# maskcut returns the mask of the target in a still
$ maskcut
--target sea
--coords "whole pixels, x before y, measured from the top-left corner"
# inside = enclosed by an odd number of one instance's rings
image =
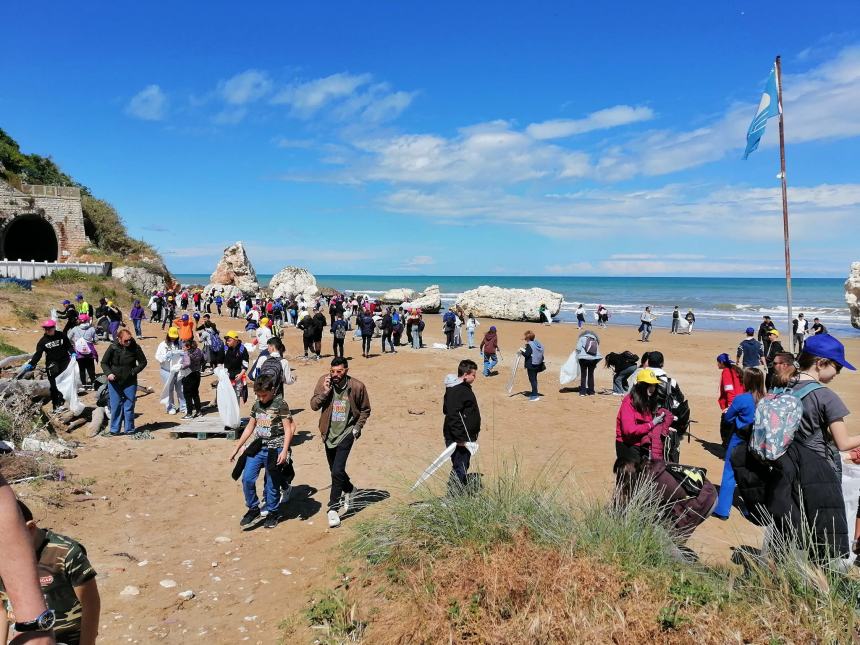
[[[610,311],[610,323],[636,325],[645,306],[650,305],[658,317],[654,327],[670,327],[672,308],[677,304],[683,315],[691,308],[696,316],[696,329],[724,330],[742,332],[748,326],[758,327],[763,315],[771,315],[780,330],[787,329],[787,309],[785,280],[780,278],[625,277],[489,276],[448,276],[316,275],[317,283],[343,292],[378,296],[390,289],[401,287],[420,291],[433,284],[439,285],[444,305],[452,304],[461,292],[485,285],[512,288],[540,287],[561,293],[564,298],[561,311],[555,319],[563,323],[575,322],[574,310],[580,302],[586,307],[589,322],[597,305],[602,304]],[[801,312],[811,321],[817,316],[833,335],[860,337],[860,331],[851,326],[848,308],[844,299],[844,280],[837,278],[793,278],[792,283],[794,316]],[[183,284],[208,284],[209,274],[178,274],[177,279]],[[269,274],[257,274],[261,286],[266,286],[273,276]]]

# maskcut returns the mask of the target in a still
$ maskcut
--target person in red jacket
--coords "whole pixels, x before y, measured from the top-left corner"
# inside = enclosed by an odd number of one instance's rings
[[[727,410],[736,396],[745,392],[743,385],[743,373],[741,368],[733,361],[732,361],[727,353],[722,353],[716,357],[718,368],[721,372],[718,400],[718,404],[722,413]]]

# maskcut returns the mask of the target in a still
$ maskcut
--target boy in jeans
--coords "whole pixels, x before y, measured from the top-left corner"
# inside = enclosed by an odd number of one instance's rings
[[[256,488],[256,481],[261,470],[265,469],[264,491],[265,505],[265,528],[274,528],[279,520],[278,510],[280,501],[281,479],[281,469],[288,463],[290,456],[289,446],[295,431],[295,424],[289,407],[283,396],[276,392],[277,384],[271,375],[263,374],[254,382],[254,389],[257,400],[252,407],[249,421],[230,458],[231,463],[253,434],[254,439],[246,448],[241,458],[244,462],[242,482],[247,511],[240,522],[240,526],[247,526],[261,515]]]

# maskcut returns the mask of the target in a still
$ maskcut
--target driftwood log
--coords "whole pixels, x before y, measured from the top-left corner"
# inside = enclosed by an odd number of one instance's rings
[[[20,355],[11,356],[4,358],[0,361],[0,369],[4,369],[4,368],[22,363],[27,359],[31,358],[31,354],[18,354]]]
[[[48,380],[20,380],[8,378],[9,379],[0,379],[0,396],[4,395],[8,392],[22,393],[32,399],[50,399],[50,386]]]

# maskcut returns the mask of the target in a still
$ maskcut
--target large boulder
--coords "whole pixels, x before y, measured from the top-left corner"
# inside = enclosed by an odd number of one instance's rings
[[[415,298],[410,301],[402,303],[403,307],[407,309],[421,308],[422,313],[437,313],[441,308],[441,295],[439,285],[432,285],[427,287],[424,291],[418,294]]]
[[[167,282],[164,276],[140,267],[124,266],[117,266],[112,268],[111,273],[112,277],[125,283],[132,287],[139,294],[144,294],[148,295],[155,291],[164,291],[167,287]]]
[[[551,315],[555,316],[559,313],[563,299],[562,294],[540,288],[522,289],[510,289],[491,286],[481,286],[475,289],[464,292],[457,298],[456,304],[468,313],[472,313],[477,317],[481,317],[519,321],[524,320],[540,322],[539,309],[541,305],[545,304]]]
[[[850,274],[845,284],[845,300],[849,307],[851,319],[851,323],[853,327],[860,329],[860,262],[854,262],[851,266]]]
[[[287,299],[291,299],[303,296],[306,301],[316,298],[319,292],[315,276],[306,269],[292,266],[288,266],[275,274],[268,285],[274,298],[283,297]]]
[[[211,292],[213,297],[220,294],[225,302],[231,297],[236,297],[242,299],[246,294],[244,294],[242,289],[234,285],[226,285],[211,283],[204,287],[203,292],[203,298],[206,299]],[[247,294],[248,295],[256,295],[256,293],[252,294]]]
[[[210,283],[215,285],[234,286],[245,294],[256,295],[260,289],[256,274],[241,241],[227,247],[215,270],[210,277]]]
[[[379,299],[382,304],[394,304],[399,305],[404,302],[408,302],[414,300],[417,294],[414,290],[406,288],[397,288],[386,291]]]

